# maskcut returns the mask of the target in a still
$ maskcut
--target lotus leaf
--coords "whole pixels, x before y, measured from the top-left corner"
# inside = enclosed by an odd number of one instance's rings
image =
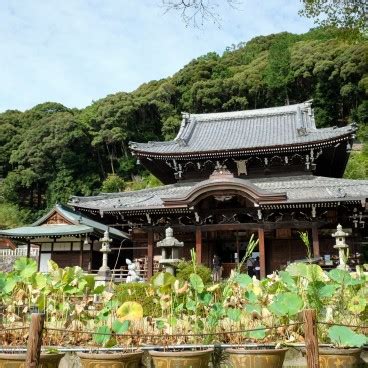
[[[367,303],[366,299],[358,296],[354,296],[350,301],[348,305],[348,308],[352,313],[357,314],[361,313],[365,310]]]
[[[13,267],[15,271],[17,271],[21,277],[21,278],[26,279],[27,279],[34,275],[37,271],[37,263],[35,260],[26,258],[25,257],[21,257],[16,260]]]
[[[289,272],[281,271],[280,270],[279,275],[281,280],[285,286],[289,291],[296,291],[297,287],[295,282]]]
[[[204,284],[202,278],[198,275],[193,273],[191,274],[190,275],[190,284],[194,290],[198,293],[202,293],[204,289]]]
[[[96,343],[100,345],[106,345],[109,341],[111,337],[111,331],[109,327],[105,326],[101,326],[99,327],[98,327],[95,334],[93,334],[93,338]]]
[[[3,283],[2,284],[4,293],[9,294],[13,291],[16,285],[17,284],[15,279],[11,277],[9,277],[3,281],[5,282]]]
[[[261,306],[257,304],[247,304],[245,307],[246,311],[249,313],[256,313],[261,314]]]
[[[151,281],[154,288],[159,289],[159,291],[164,293],[170,291],[175,283],[176,279],[174,276],[167,272],[160,272],[158,273],[152,277]]]
[[[124,303],[118,308],[118,309],[116,313],[120,321],[122,322],[126,320],[132,321],[136,321],[142,319],[143,317],[143,309],[140,303],[129,301]]]
[[[264,339],[266,336],[266,330],[265,326],[261,325],[257,325],[254,330],[249,332],[249,337],[253,339]]]
[[[253,291],[247,291],[245,294],[245,298],[247,299],[249,303],[257,303],[258,299],[256,295]]]
[[[352,278],[349,272],[344,270],[338,269],[337,268],[330,271],[329,271],[328,275],[330,278],[332,280],[340,284],[347,284],[351,282],[352,280]]]
[[[195,311],[196,309],[196,304],[194,300],[188,297],[186,303],[186,308],[191,311]]]
[[[360,347],[368,342],[368,338],[363,334],[359,334],[355,332],[349,328],[344,326],[331,326],[328,331],[328,335],[334,345],[340,347]]]
[[[112,330],[118,334],[122,334],[128,331],[128,330],[130,326],[130,321],[128,320],[126,320],[122,322],[118,321],[120,320],[115,320],[112,325]]]
[[[35,277],[35,284],[37,289],[43,289],[47,284],[47,276],[41,273],[37,273]]]
[[[241,317],[241,310],[233,308],[231,308],[227,310],[227,314],[228,318],[235,322],[239,322]]]
[[[252,279],[249,275],[245,274],[237,274],[234,281],[239,284],[239,285],[241,288],[245,288],[250,284],[252,284]]]
[[[296,314],[301,310],[303,306],[303,302],[301,298],[295,293],[289,292],[281,293],[276,296],[272,303],[269,307],[269,310],[274,314],[281,317],[284,316],[292,316]]]
[[[334,294],[338,286],[333,284],[327,284],[329,285],[324,285],[318,288],[317,290],[319,298],[331,298]]]

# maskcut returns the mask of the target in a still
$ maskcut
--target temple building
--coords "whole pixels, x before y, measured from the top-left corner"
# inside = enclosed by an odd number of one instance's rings
[[[198,262],[210,266],[215,253],[222,259],[225,277],[244,254],[246,246],[252,234],[259,238],[258,250],[261,276],[286,265],[288,261],[306,258],[306,249],[301,241],[299,231],[309,231],[313,256],[335,256],[331,234],[339,222],[350,231],[351,255],[361,254],[367,234],[365,226],[368,192],[368,180],[352,180],[342,179],[355,136],[356,125],[317,129],[311,102],[288,106],[242,111],[202,114],[184,114],[179,133],[173,141],[140,143],[131,142],[130,149],[140,163],[163,182],[164,186],[132,192],[102,194],[92,197],[73,197],[68,204],[77,211],[117,227],[131,236],[131,248],[134,257],[147,257],[148,276],[152,274],[154,257],[161,253],[155,244],[164,238],[165,227],[173,227],[175,237],[184,242],[180,256],[188,259],[191,248],[196,248]]]
[[[253,234],[259,241],[255,254],[259,256],[260,272],[262,277],[294,260],[306,258],[307,250],[300,238],[300,232],[308,232],[314,257],[324,257],[328,262],[337,255],[331,235],[339,222],[349,234],[348,240],[352,262],[359,263],[366,248],[368,236],[365,224],[367,214],[368,180],[350,180],[342,178],[357,130],[355,125],[317,129],[311,102],[306,102],[289,106],[242,111],[201,114],[184,114],[178,135],[173,141],[140,143],[131,142],[130,147],[138,162],[163,182],[163,186],[131,192],[108,193],[87,197],[73,196],[68,204],[78,216],[104,224],[119,232],[113,244],[114,252],[109,261],[122,266],[126,257],[146,259],[146,277],[152,275],[155,261],[162,254],[156,244],[165,237],[165,229],[170,226],[176,238],[185,244],[179,250],[179,258],[189,258],[191,248],[195,248],[198,262],[211,267],[215,253],[222,261],[225,278],[244,255],[249,240]],[[99,267],[98,258],[91,254],[93,247],[86,250],[87,256],[80,250],[79,260],[89,257],[93,269]],[[129,241],[121,242],[128,233]]]

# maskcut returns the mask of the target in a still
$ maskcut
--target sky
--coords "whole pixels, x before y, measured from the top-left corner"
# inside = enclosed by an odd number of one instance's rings
[[[209,22],[198,28],[188,26],[181,20],[180,13],[173,11],[165,12],[160,0],[0,0],[0,112],[10,109],[26,110],[39,103],[50,101],[60,102],[68,107],[82,108],[107,95],[121,91],[132,91],[145,82],[170,76],[196,57],[214,51],[221,54],[227,46],[247,41],[256,36],[286,31],[297,33],[302,33],[313,27],[313,22],[297,15],[302,3],[298,0],[239,0],[235,7],[228,7],[226,0],[215,0],[220,4],[217,9],[220,18],[220,27]]]

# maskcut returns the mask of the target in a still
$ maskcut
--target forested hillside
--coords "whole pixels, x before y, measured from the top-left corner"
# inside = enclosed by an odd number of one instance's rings
[[[48,102],[40,104],[25,112],[10,110],[0,114],[0,175],[3,179],[0,186],[0,227],[11,226],[31,219],[58,201],[65,202],[71,194],[86,195],[95,193],[102,189],[112,191],[158,184],[155,179],[146,175],[131,156],[128,147],[128,141],[140,141],[170,139],[174,137],[179,127],[182,111],[196,113],[261,108],[305,101],[313,98],[318,126],[344,125],[354,120],[360,127],[360,137],[363,141],[368,123],[368,41],[363,38],[346,38],[341,31],[330,29],[316,29],[302,35],[283,33],[257,37],[246,43],[231,46],[221,55],[209,53],[192,61],[171,77],[146,83],[133,92],[110,95],[81,110],[68,108],[56,102]],[[354,177],[367,177],[367,153],[354,153],[347,174]]]

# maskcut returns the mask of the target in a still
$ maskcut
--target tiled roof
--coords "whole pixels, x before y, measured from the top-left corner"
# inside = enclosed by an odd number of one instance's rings
[[[300,104],[278,107],[253,110],[217,113],[184,115],[183,121],[178,134],[174,141],[139,143],[131,142],[131,149],[138,153],[156,155],[171,155],[190,154],[202,152],[249,150],[258,150],[262,148],[276,148],[282,146],[302,145],[333,140],[351,134],[355,129],[352,125],[339,128],[330,128],[316,129],[313,112],[310,101]]]
[[[85,234],[93,232],[93,228],[83,225],[74,225],[60,224],[58,225],[30,226],[21,227],[5,230],[1,230],[0,233],[1,236],[15,238],[36,238],[56,236],[69,236],[76,235]]]
[[[39,227],[49,218],[54,212],[54,211],[58,212],[61,216],[75,225],[84,225],[93,229],[93,230],[102,234],[107,230],[108,226],[100,222],[93,220],[82,214],[75,212],[70,208],[59,204],[56,204],[52,210],[32,224],[33,227]],[[128,238],[129,236],[128,234],[112,227],[109,227],[109,231],[110,235],[118,239]]]
[[[286,192],[287,196],[286,204],[303,202],[307,203],[320,202],[359,200],[368,198],[368,180],[354,180],[312,176],[279,177],[260,179],[233,179],[237,181],[243,180],[244,184],[249,183],[254,185],[264,192],[275,193]],[[179,183],[155,188],[136,191],[111,194],[102,194],[98,196],[90,197],[73,197],[69,203],[72,207],[103,211],[128,211],[158,209],[165,209],[163,199],[174,198],[185,196],[197,185],[202,182],[192,182],[190,183]]]

